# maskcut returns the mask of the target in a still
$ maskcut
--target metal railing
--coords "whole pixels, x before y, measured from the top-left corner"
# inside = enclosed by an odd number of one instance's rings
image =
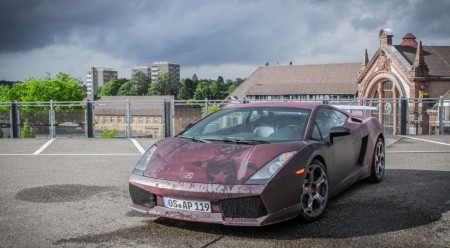
[[[239,103],[237,101],[210,100],[206,99],[201,101],[167,100],[118,101],[48,102],[0,102],[0,135],[13,138],[26,137],[46,138],[65,137],[69,138],[88,137],[108,137],[109,132],[111,137],[139,137],[160,138],[174,135],[182,131],[185,126],[198,120],[225,105]],[[373,116],[378,119],[387,135],[450,134],[450,99],[440,98],[434,99],[382,99],[378,98],[370,99],[345,99],[341,100],[331,99],[310,100],[310,102],[326,103],[339,106],[344,109],[348,106],[360,106],[351,108],[350,112],[359,115]],[[271,100],[245,100],[245,102],[267,101]],[[303,100],[277,100],[272,101],[305,101]],[[361,108],[361,106],[368,106],[373,108]]]

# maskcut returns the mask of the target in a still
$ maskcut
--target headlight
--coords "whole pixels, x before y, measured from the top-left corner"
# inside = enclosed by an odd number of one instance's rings
[[[156,145],[153,145],[145,152],[136,165],[135,169],[133,170],[133,174],[138,175],[143,175],[144,172],[147,166],[149,161],[157,147]]]
[[[285,164],[295,153],[296,155],[296,151],[292,151],[292,152],[283,153],[276,157],[259,170],[244,183],[246,184],[264,184]]]

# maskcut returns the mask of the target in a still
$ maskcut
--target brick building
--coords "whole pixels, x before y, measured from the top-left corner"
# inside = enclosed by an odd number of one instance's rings
[[[409,113],[408,120],[410,126],[415,125],[414,131],[418,134],[429,134],[431,129],[429,117],[427,110],[434,106],[423,99],[430,98],[438,98],[446,93],[450,88],[450,46],[432,46],[422,45],[421,41],[416,42],[416,37],[410,33],[406,34],[399,45],[394,45],[392,41],[393,35],[390,31],[381,29],[379,33],[379,41],[380,45],[378,49],[370,60],[368,58],[367,49],[364,53],[361,71],[357,79],[359,97],[372,98],[381,98],[380,104],[379,119],[382,124],[388,122],[392,123],[392,134],[398,134],[398,117],[399,105],[394,101],[402,97],[418,100],[409,103]]]

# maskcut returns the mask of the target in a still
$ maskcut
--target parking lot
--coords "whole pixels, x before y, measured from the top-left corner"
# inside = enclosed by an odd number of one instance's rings
[[[388,137],[387,169],[384,181],[379,184],[360,182],[329,201],[328,207],[321,219],[312,223],[301,222],[297,219],[265,227],[235,227],[170,220],[136,213],[129,210],[128,177],[143,150],[151,146],[156,139],[76,139],[64,138],[52,140],[44,139],[13,140],[0,139],[0,247],[49,247],[53,246],[76,247],[257,247],[433,247],[450,247],[450,135],[438,136]]]

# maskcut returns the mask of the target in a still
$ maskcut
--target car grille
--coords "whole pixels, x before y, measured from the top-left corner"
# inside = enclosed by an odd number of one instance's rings
[[[132,201],[134,204],[139,205],[146,207],[153,208],[156,204],[156,197],[151,193],[131,184],[129,184],[129,190]]]
[[[267,210],[264,204],[259,196],[252,196],[254,197],[249,197],[229,199],[219,201],[220,208],[223,216],[226,218],[257,218],[262,216],[267,215]]]

